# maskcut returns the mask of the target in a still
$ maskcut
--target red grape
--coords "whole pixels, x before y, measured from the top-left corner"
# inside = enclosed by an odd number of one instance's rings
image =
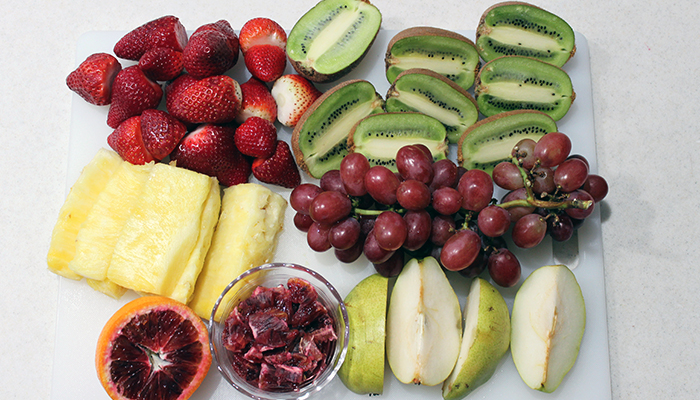
[[[451,187],[442,187],[435,190],[432,195],[432,206],[435,211],[443,215],[451,215],[457,213],[462,207],[463,198],[459,191]]]
[[[513,241],[518,247],[525,248],[531,248],[539,244],[543,239],[547,231],[547,225],[545,220],[541,215],[535,214],[528,214],[516,221],[513,227],[511,235]]]
[[[554,182],[564,193],[569,193],[581,187],[585,182],[588,176],[588,167],[582,160],[574,158],[565,161],[556,168],[554,172]]]
[[[406,250],[415,251],[422,247],[430,238],[432,226],[432,221],[429,213],[424,210],[418,210],[416,211],[408,211],[404,214],[403,218],[407,226],[407,236],[403,246]]]
[[[516,156],[521,165],[524,169],[529,170],[533,168],[536,162],[536,158],[534,154],[534,150],[536,143],[533,139],[525,138],[518,142],[514,148],[512,154]]]
[[[352,196],[362,196],[367,193],[364,183],[364,177],[366,173],[370,168],[369,162],[363,154],[359,153],[350,153],[343,158],[340,165],[340,174],[347,193]]]
[[[370,262],[375,263],[382,263],[389,259],[394,253],[394,251],[389,251],[382,248],[379,245],[374,234],[374,230],[372,230],[365,239],[363,246],[363,250],[366,257]]]
[[[361,227],[359,222],[355,218],[347,217],[331,227],[329,234],[329,243],[336,249],[345,250],[355,245],[359,240],[361,233]]]
[[[302,214],[309,215],[309,207],[314,198],[323,191],[319,186],[309,183],[303,183],[292,190],[290,194],[290,206],[296,211]]]
[[[490,175],[482,170],[474,169],[466,171],[459,181],[457,189],[463,197],[462,203],[462,207],[469,210],[478,212],[488,205],[492,199],[494,189],[493,182]]]
[[[458,166],[451,160],[446,158],[437,161],[432,164],[433,174],[433,178],[429,188],[433,189],[437,189],[441,187],[455,187],[458,180]]]
[[[362,253],[363,249],[363,240],[358,240],[353,246],[345,250],[335,249],[334,253],[336,257],[340,262],[347,263],[351,263],[358,259]]]
[[[525,215],[530,214],[535,211],[535,207],[530,207],[519,206],[515,207],[509,207],[508,210],[511,216],[511,221],[514,222],[518,220]],[[527,198],[527,192],[525,188],[521,188],[510,192],[505,195],[501,201],[501,204],[516,200],[523,200]]]
[[[539,161],[540,166],[545,167],[553,167],[562,163],[569,155],[572,145],[571,141],[566,134],[559,132],[551,132],[540,138],[534,148],[534,155]]]
[[[566,208],[565,211],[570,217],[577,219],[585,219],[593,212],[595,205],[593,198],[590,194],[583,190],[577,190],[569,194],[568,200],[587,201],[591,201],[592,203],[589,208],[585,209],[579,208]]]
[[[409,210],[418,210],[426,208],[430,205],[431,197],[430,189],[422,182],[412,179],[408,179],[402,182],[401,182],[396,191],[396,197],[399,204],[403,207]]]
[[[432,165],[433,161],[432,156],[428,156],[425,152],[425,150],[413,145],[408,145],[400,148],[396,155],[396,162],[397,170],[404,179],[414,179],[422,182],[427,185],[429,185],[433,178],[433,172]]]
[[[462,229],[457,232],[445,242],[440,255],[441,264],[447,269],[453,271],[458,271],[465,268],[474,262],[481,249],[481,239],[477,233],[469,229]]]
[[[436,246],[443,246],[448,239],[455,233],[456,227],[455,219],[451,216],[435,215],[432,221],[430,241]]]
[[[553,240],[561,242],[569,240],[572,236],[574,231],[574,226],[571,218],[567,214],[563,213],[561,214],[554,214],[547,218],[547,229],[550,236]]]
[[[481,210],[478,216],[477,221],[479,229],[483,234],[489,237],[498,237],[503,235],[508,229],[511,223],[511,216],[507,209],[494,205],[491,205]]]
[[[319,185],[323,191],[334,191],[339,192],[343,194],[348,194],[344,186],[340,176],[340,171],[336,169],[333,170],[330,170],[323,174],[320,180]]]
[[[497,250],[488,257],[488,268],[489,274],[495,283],[503,287],[512,287],[519,281],[521,274],[521,266],[518,260],[512,252],[504,248],[502,248]]]
[[[488,261],[488,257],[486,251],[482,248],[473,262],[465,268],[457,272],[461,275],[469,279],[473,278],[479,275],[486,269]]]
[[[374,235],[379,246],[385,250],[394,251],[400,248],[405,241],[408,233],[406,223],[399,213],[392,211],[384,211],[376,219],[374,227]]]
[[[330,225],[348,216],[352,210],[352,203],[348,196],[342,193],[335,191],[325,191],[318,194],[311,203],[309,210],[309,214],[314,221],[324,224]]]
[[[398,250],[391,255],[386,261],[379,263],[373,263],[375,268],[376,272],[385,277],[394,277],[399,275],[402,270],[404,266],[404,255],[402,250]]]
[[[314,221],[313,220],[309,215],[300,213],[301,212],[297,212],[294,217],[293,220],[296,228],[300,231],[304,232],[308,232],[308,230],[311,225]]]
[[[330,226],[324,225],[317,222],[313,222],[308,230],[307,237],[307,243],[311,249],[317,252],[323,252],[331,248],[329,240],[329,234]]]
[[[390,170],[383,166],[373,166],[366,172],[364,179],[364,184],[367,191],[376,202],[386,205],[393,205],[396,201],[396,191],[400,183],[398,177]]]
[[[509,190],[515,190],[524,187],[524,182],[519,168],[514,164],[508,161],[503,161],[495,166],[492,172],[492,178],[495,184],[504,189]]]
[[[608,190],[608,185],[606,180],[602,177],[598,175],[594,174],[589,174],[586,181],[583,186],[583,189],[591,195],[596,203],[600,202],[602,200],[607,196]]]
[[[551,168],[547,167],[536,167],[532,169],[532,188],[533,192],[537,194],[548,193],[553,193],[556,188],[553,177],[554,177],[554,172]]]

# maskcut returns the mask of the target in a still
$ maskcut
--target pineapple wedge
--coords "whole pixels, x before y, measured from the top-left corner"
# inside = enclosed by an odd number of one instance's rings
[[[282,229],[287,202],[282,196],[261,185],[253,183],[247,183],[229,187],[224,190],[220,216],[204,266],[197,281],[193,297],[189,305],[201,318],[209,319],[214,305],[219,296],[228,284],[246,270],[271,261],[275,251],[279,235]],[[222,315],[218,314],[214,319],[218,320]]]
[[[75,280],[80,280],[81,276],[70,270],[68,266],[75,254],[77,236],[80,228],[97,199],[99,194],[106,186],[112,175],[123,162],[120,156],[111,150],[100,149],[93,158],[83,169],[78,179],[72,187],[59,213],[58,219],[53,230],[47,257],[48,269],[57,274]]]
[[[128,289],[121,286],[117,285],[105,278],[104,280],[85,279],[90,287],[91,287],[95,290],[107,295],[115,299],[119,299],[125,294]]]

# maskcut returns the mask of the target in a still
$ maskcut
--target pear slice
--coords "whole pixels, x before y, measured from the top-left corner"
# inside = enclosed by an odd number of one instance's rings
[[[464,331],[458,360],[453,371],[443,384],[442,393],[444,399],[460,399],[466,396],[476,388],[490,379],[502,358],[508,350],[510,339],[510,319],[508,307],[500,292],[492,285],[482,278],[475,278],[471,284],[464,312]]]
[[[458,298],[437,261],[432,257],[427,257],[421,260],[411,259],[398,276],[391,294],[387,316],[387,342],[386,347],[387,357],[391,370],[400,382],[433,386],[442,383],[450,374],[458,358],[461,338],[461,310]]]
[[[583,296],[579,285],[574,275],[566,265],[543,266],[530,274],[518,291],[514,300],[511,323],[511,351],[514,363],[523,381],[531,388],[549,393],[555,390],[574,364],[577,357],[585,328],[586,312]]]
[[[358,394],[364,394],[375,395],[382,394],[384,381],[386,322],[388,287],[388,279],[378,274],[373,274],[364,279],[354,287],[345,299],[350,329],[347,354],[344,362],[338,372],[339,377],[348,389]]]

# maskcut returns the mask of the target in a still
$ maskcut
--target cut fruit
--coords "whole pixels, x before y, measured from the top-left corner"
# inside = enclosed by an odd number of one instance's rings
[[[349,151],[363,154],[368,160],[371,166],[382,165],[397,173],[396,160],[396,155],[401,148],[407,145],[422,144],[426,146],[432,154],[434,160],[439,160],[447,157],[448,146],[445,126],[438,120],[425,114],[414,112],[404,113],[381,113],[368,116],[355,125],[348,136],[348,145]]]
[[[504,55],[518,55],[536,58],[554,65],[561,67],[573,56],[576,50],[575,43],[575,35],[569,24],[559,17],[545,10],[527,3],[510,1],[496,4],[485,11],[480,20],[476,34],[476,45],[480,55],[484,60],[489,61]]]
[[[458,160],[461,166],[468,169],[480,169],[490,173],[497,164],[503,161],[509,160],[513,148],[521,139],[530,138],[536,141],[547,133],[556,132],[557,128],[556,122],[548,115],[538,111],[530,110],[519,110],[500,113],[482,120],[471,126],[467,130],[462,136],[458,145]]]
[[[115,400],[140,399],[184,400],[189,398],[200,385],[210,368],[212,358],[209,348],[208,331],[203,322],[185,305],[165,297],[155,296],[146,296],[129,302],[116,312],[106,323],[98,338],[95,360],[98,377],[109,396]]]
[[[320,179],[326,171],[339,169],[341,160],[348,154],[347,143],[348,133],[357,122],[371,114],[383,112],[384,101],[372,84],[364,80],[350,80],[339,84],[327,91],[312,104],[303,115],[297,124],[292,135],[292,147],[298,166],[312,177]]]
[[[579,285],[572,271],[566,265],[543,266],[530,274],[517,292],[514,300],[511,324],[511,350],[514,363],[523,381],[531,388],[550,393],[556,389],[573,366],[578,355],[585,327],[586,313],[583,296]]]
[[[367,0],[322,0],[299,19],[290,32],[288,37],[286,49],[290,62],[297,72],[313,82],[332,82],[344,76],[360,63],[373,43],[380,28],[382,18],[380,11]]]
[[[505,56],[490,61],[483,66],[476,80],[475,93],[480,112],[486,116],[490,116],[506,111],[525,109],[541,111],[558,121],[567,113],[575,98],[575,94],[570,77],[564,70],[551,64],[532,58],[517,56]]]
[[[86,281],[90,287],[97,291],[107,295],[115,299],[119,299],[129,290],[112,282],[105,278],[102,280],[86,279]]]
[[[389,43],[385,57],[386,76],[389,82],[393,83],[401,72],[415,68],[422,68],[431,70],[453,81],[465,90],[470,89],[474,83],[475,78],[480,66],[479,56],[475,44],[469,39],[452,31],[431,27],[414,27],[402,31],[395,35]]]
[[[416,68],[404,71],[399,75],[391,86],[386,96],[386,111],[391,112],[419,112],[434,117],[445,125],[448,139],[450,143],[457,143],[466,129],[477,121],[479,113],[475,99],[464,89],[445,77],[427,69]]]

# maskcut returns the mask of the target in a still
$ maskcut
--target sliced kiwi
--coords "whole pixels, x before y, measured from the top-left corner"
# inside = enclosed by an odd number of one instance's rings
[[[530,109],[544,112],[556,120],[561,119],[568,111],[575,98],[575,95],[569,75],[559,67],[533,58],[518,56],[503,56],[486,63],[477,76],[474,92],[480,112],[486,116],[491,116],[501,112],[522,109]]]
[[[560,17],[536,6],[522,2],[503,2],[495,5],[486,10],[481,17],[476,34],[476,45],[480,55],[486,62],[505,55],[518,55],[532,57],[562,67],[575,53],[575,34],[570,25]]]
[[[435,160],[446,158],[448,149],[445,126],[438,120],[422,113],[410,112],[372,114],[364,118],[355,125],[348,136],[348,147],[350,151],[360,153],[366,156],[371,165],[383,165],[395,172],[397,171],[395,160],[398,150],[405,145],[424,144],[429,148]]]
[[[406,70],[414,68],[423,68],[431,70],[448,78],[466,90],[470,89],[480,66],[479,56],[475,44],[469,39],[455,32],[433,27],[413,27],[402,31],[396,34],[389,43],[385,57],[386,76],[389,82],[393,83],[399,74]]]
[[[364,80],[349,80],[335,86],[327,91],[312,104],[302,116],[293,131],[291,140],[293,152],[300,168],[313,177],[320,178],[327,170],[338,169],[343,158],[348,153],[347,144],[348,134],[353,126],[359,121],[370,114],[383,112],[384,100],[376,91],[372,84]]]
[[[286,50],[291,64],[298,73],[315,82],[332,82],[344,76],[360,63],[373,43],[380,28],[382,18],[379,10],[367,0],[322,0],[299,19],[288,35]]]
[[[475,99],[464,89],[445,77],[432,71],[425,69],[415,68],[400,73],[388,91],[386,98],[386,111],[391,112],[420,112],[438,119],[445,125],[448,139],[450,143],[457,143],[462,134],[466,129],[477,121],[479,113]]]
[[[532,110],[518,110],[498,114],[484,119],[469,127],[460,140],[458,146],[458,160],[460,165],[468,169],[480,169],[490,173],[499,162],[509,159],[513,148],[521,139],[530,138],[536,141],[545,134],[558,131],[556,123],[551,117],[544,113]]]

